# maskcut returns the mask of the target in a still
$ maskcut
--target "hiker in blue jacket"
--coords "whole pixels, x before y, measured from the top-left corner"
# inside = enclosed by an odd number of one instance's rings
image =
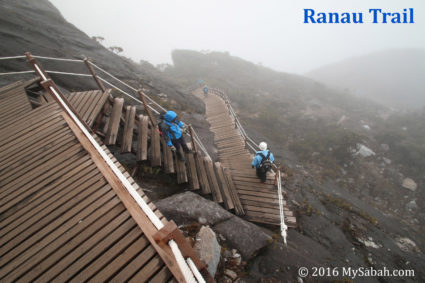
[[[203,88],[204,96],[207,97],[208,93],[208,87],[206,86]]]
[[[272,153],[268,150],[267,149],[267,143],[263,142],[262,141],[259,145],[260,151],[257,151],[255,156],[252,162],[252,168],[256,167],[256,171],[257,175],[260,179],[261,183],[265,183],[266,181],[266,174],[271,168],[274,161],[274,157]]]
[[[163,121],[159,125],[160,130],[167,144],[171,149],[171,150],[175,152],[179,160],[183,161],[185,160],[184,156],[180,153],[180,145],[182,148],[185,153],[189,153],[190,151],[185,142],[183,137],[182,130],[185,132],[186,128],[182,122],[177,120],[177,114],[173,111],[167,111],[163,117]]]

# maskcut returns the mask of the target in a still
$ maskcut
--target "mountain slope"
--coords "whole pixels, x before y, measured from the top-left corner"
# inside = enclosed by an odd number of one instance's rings
[[[18,1],[4,0],[0,2],[0,43],[0,56],[11,56],[22,55],[29,50],[33,55],[82,59],[86,57],[93,59],[95,63],[118,77],[127,81],[132,81],[133,86],[138,87],[143,86],[148,93],[154,94],[165,93],[170,98],[178,102],[173,105],[179,109],[183,105],[187,105],[192,109],[199,109],[202,113],[203,105],[196,99],[189,100],[185,99],[186,94],[178,90],[177,86],[170,83],[150,64],[146,62],[136,63],[112,52],[66,21],[57,9],[48,0],[39,0],[35,1],[27,0]],[[97,88],[92,78],[78,78],[59,75],[51,75],[56,83],[67,88],[76,90]],[[83,64],[40,60],[46,70],[51,70],[67,72],[88,73],[87,69]],[[23,59],[2,61],[0,65],[0,72],[28,70],[28,63]],[[1,82],[8,83],[16,80],[19,76],[0,76]],[[105,79],[107,75],[101,74]]]
[[[348,91],[359,96],[370,98],[390,107],[401,108],[417,108],[425,106],[425,82],[424,78],[425,70],[425,49],[399,49],[397,50],[389,50],[356,57],[316,69],[306,74],[309,77],[321,82],[339,89]]]

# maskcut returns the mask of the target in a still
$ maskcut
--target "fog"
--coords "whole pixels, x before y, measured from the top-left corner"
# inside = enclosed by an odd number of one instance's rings
[[[425,48],[425,0],[379,0],[343,1],[339,0],[259,1],[234,0],[230,1],[195,0],[177,1],[151,0],[147,1],[131,0],[114,1],[110,0],[97,1],[93,0],[51,0],[66,19],[90,36],[101,36],[105,38],[104,46],[118,46],[124,49],[123,55],[131,58],[136,61],[145,60],[153,64],[171,63],[171,50],[176,49],[226,51],[235,56],[281,71],[303,74],[316,68],[347,58],[385,49],[398,48]],[[323,12],[363,12],[366,16],[370,8],[379,8],[386,12],[402,12],[404,8],[414,8],[414,24],[375,24],[367,22],[360,24],[304,24],[304,8],[314,9],[316,13]]]

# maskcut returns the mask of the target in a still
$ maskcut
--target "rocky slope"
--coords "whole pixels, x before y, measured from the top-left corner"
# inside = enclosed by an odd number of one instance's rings
[[[226,89],[250,136],[257,140],[265,138],[278,158],[287,164],[290,177],[285,184],[288,196],[298,211],[299,231],[292,231],[288,250],[281,251],[278,244],[253,262],[252,273],[271,274],[276,278],[294,278],[296,269],[304,263],[310,266],[364,266],[401,268],[415,265],[414,269],[420,273],[423,265],[425,243],[423,239],[425,211],[421,204],[424,200],[422,162],[425,151],[422,145],[424,136],[423,113],[397,114],[379,104],[330,89],[307,78],[274,71],[223,53],[214,52],[203,54],[192,51],[178,50],[173,53],[174,66],[169,66],[165,73],[181,84],[203,79],[210,87],[221,87]],[[412,240],[416,246],[405,247],[406,239]],[[409,176],[413,179],[412,186],[406,185]],[[373,279],[367,278],[365,282],[373,282]]]

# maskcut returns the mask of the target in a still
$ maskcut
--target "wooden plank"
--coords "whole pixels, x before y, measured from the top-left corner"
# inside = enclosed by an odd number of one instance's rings
[[[161,259],[157,256],[152,257],[147,264],[133,276],[129,282],[132,282],[136,283],[141,282],[149,278],[153,275],[159,270],[163,267],[163,263]]]
[[[128,213],[124,213],[126,209],[122,206],[117,206],[106,213],[91,225],[82,233],[78,234],[66,244],[59,244],[54,242],[42,250],[30,264],[24,264],[28,268],[31,264],[31,272],[27,272],[19,279],[26,282],[32,282],[36,277],[39,282],[50,282],[53,278],[59,282],[64,282],[75,274],[78,270],[74,269],[76,265],[82,264],[95,255],[89,250],[96,242],[100,241],[107,235],[106,240],[110,241],[119,233],[123,234],[129,230],[127,226],[135,226],[134,222],[128,221],[129,217]],[[75,265],[75,258],[84,255]],[[122,229],[115,230],[121,224]],[[54,248],[58,248],[54,252],[50,251]],[[113,235],[108,235],[111,231]]]
[[[44,164],[46,162],[52,157],[54,158],[55,153],[59,154],[63,150],[70,146],[70,145],[75,138],[71,133],[66,133],[57,139],[32,152],[29,152],[27,155],[23,156],[14,163],[13,164],[9,163],[8,167],[4,168],[1,173],[0,178],[0,185],[6,187],[6,184],[14,180],[37,167]]]
[[[215,166],[217,177],[220,187],[224,202],[224,205],[227,210],[233,209],[234,205],[231,198],[229,190],[228,185],[225,179],[223,169],[220,163],[221,162],[215,162]]]
[[[136,256],[137,257],[133,260],[122,269],[121,269],[119,273],[112,277],[110,281],[113,282],[128,282],[130,278],[134,275],[135,271],[139,270],[140,268],[148,262],[150,258],[154,256],[155,252],[154,248],[151,246],[147,246],[143,251],[143,252]]]
[[[224,173],[226,180],[228,184],[230,195],[235,208],[235,211],[237,215],[244,215],[244,210],[240,200],[234,184],[231,176],[229,171],[225,169]]]
[[[185,162],[178,159],[175,153],[172,155],[174,155],[176,162],[177,181],[178,184],[185,183],[188,181],[186,170]],[[184,154],[180,146],[180,150],[181,154]]]
[[[188,154],[186,154],[186,159],[189,171],[189,175],[191,183],[192,188],[193,190],[197,190],[200,189],[200,186],[198,178],[197,169],[196,171],[197,166],[195,164],[194,154],[190,153]]]
[[[85,233],[81,233],[74,238],[64,246],[59,250],[55,252],[60,259],[58,263],[53,268],[56,269],[56,273],[60,272],[54,279],[60,282],[67,282],[85,266],[100,255],[104,251],[121,238],[126,236],[127,233],[131,233],[136,225],[122,205],[118,205],[104,215],[109,215],[110,220],[105,220],[103,216],[89,227]],[[51,273],[53,274],[44,273],[42,277],[36,280],[49,281],[57,274]],[[75,261],[75,257],[85,255],[77,261]],[[96,232],[95,228],[102,228]],[[91,237],[86,237],[88,233]],[[48,272],[50,273],[51,267]]]
[[[125,124],[123,134],[123,141],[121,147],[121,153],[130,152],[132,151],[132,143],[134,127],[135,122],[136,108],[135,106],[127,106],[126,109]]]
[[[116,143],[118,131],[119,128],[122,111],[124,100],[123,98],[114,98],[114,102],[112,110],[112,112],[108,126],[105,136],[105,144],[108,145],[112,145]]]
[[[154,277],[150,279],[150,283],[161,283],[166,282],[170,279],[172,275],[168,268],[164,267],[154,276]]]
[[[248,190],[259,191],[266,192],[270,193],[277,194],[277,189],[274,185],[270,184],[266,184],[262,183],[258,180],[255,180],[254,178],[254,180],[250,182],[246,181],[242,181],[234,180],[234,183],[237,188],[242,188]]]
[[[271,208],[275,208],[279,206],[279,204],[278,200],[272,200],[268,202],[260,201],[262,202],[260,202],[256,200],[246,199],[248,197],[249,199],[249,196],[245,196],[242,198],[240,198],[241,202],[243,206],[247,205],[256,206],[267,207]],[[286,201],[283,201],[283,205],[285,206],[286,205]]]
[[[50,160],[46,163],[38,167],[40,170],[34,170],[25,175],[25,177],[16,179],[9,183],[8,184],[1,193],[1,204],[0,212],[3,213],[35,192],[39,187],[47,184],[57,178],[58,171],[59,171],[70,162],[82,157],[82,153],[80,145],[76,145],[76,147],[72,147],[68,150],[59,155],[61,159],[63,157],[65,161],[58,164],[57,159]]]
[[[10,277],[20,275],[15,273],[27,271],[25,269],[17,268],[22,266],[22,263],[34,256],[47,245],[55,239],[60,238],[61,241],[69,240],[70,234],[64,233],[72,227],[76,227],[78,229],[85,229],[91,222],[86,217],[92,213],[94,207],[98,207],[100,212],[104,209],[110,209],[105,203],[113,197],[113,193],[109,186],[102,189],[96,188],[96,192],[89,197],[82,200],[80,204],[69,210],[54,221],[33,235],[29,239],[17,246],[15,244],[20,242],[20,239],[25,236],[21,234],[8,243],[16,248],[11,249],[8,247],[1,247],[6,249],[8,252],[0,257],[0,261],[3,266],[2,271],[5,275],[14,270],[14,272],[8,275]],[[10,255],[11,254],[16,256],[13,261],[5,265]],[[2,278],[8,281],[13,281],[13,278]],[[86,219],[78,225],[81,219]],[[98,212],[95,214],[98,219]],[[24,234],[29,234],[26,230]],[[109,193],[104,194],[109,191]]]
[[[120,180],[118,178],[112,171],[94,147],[80,131],[72,120],[68,116],[64,114],[65,119],[86,150],[92,155],[92,158],[113,189],[127,209],[132,217],[144,233],[157,252],[159,254],[175,277],[181,282],[183,282],[184,278],[176,264],[170,248],[167,246],[159,247],[153,238],[153,235],[158,231],[155,227],[137,204],[133,198],[124,187]]]
[[[140,237],[123,251],[119,256],[114,259],[109,263],[102,268],[95,276],[91,278],[91,282],[104,282],[111,281],[112,276],[117,273],[120,269],[132,260],[137,254],[137,253],[145,248],[149,245],[149,242],[143,234],[141,237]]]
[[[172,152],[170,148],[166,143],[164,139],[161,137],[160,139],[162,147],[162,153],[163,161],[164,165],[163,166],[166,173],[170,174],[175,172],[174,169],[174,162]]]
[[[170,147],[164,141],[164,145],[163,147],[165,150],[165,155],[166,155],[168,162],[169,160],[166,170],[167,173],[175,173],[174,162],[173,157],[173,153]],[[164,140],[163,138],[162,140]]]
[[[16,228],[17,234],[22,233],[22,228],[17,227],[21,225],[26,225],[31,226],[27,223],[35,222],[34,223],[43,218],[44,218],[62,204],[72,200],[80,191],[76,189],[69,189],[70,185],[77,187],[82,186],[90,186],[102,179],[102,176],[93,172],[93,163],[86,159],[83,164],[74,168],[70,166],[65,167],[64,172],[60,172],[61,174],[66,175],[66,170],[68,170],[77,176],[78,179],[74,178],[71,178],[71,182],[67,180],[63,183],[52,182],[53,184],[42,188],[36,192],[42,196],[36,199],[37,195],[33,196],[30,203],[22,203],[15,208],[11,214],[4,214],[4,216],[8,218],[3,219],[1,227],[1,237],[2,237]],[[92,165],[91,167],[84,168],[88,162]],[[82,174],[76,170],[82,170]],[[78,166],[78,162],[74,162]],[[89,176],[90,180],[85,176]]]
[[[88,92],[83,92],[79,94],[84,97],[83,98],[82,104],[77,111],[80,115],[80,116],[85,122],[85,119],[83,118],[87,113],[88,109],[93,105],[96,97],[97,91],[86,91]]]
[[[209,159],[205,158],[204,159],[204,163],[206,170],[208,180],[210,185],[212,196],[214,201],[218,203],[222,203],[223,202],[223,198],[221,193],[216,174],[215,175],[214,168],[212,163]]]
[[[46,145],[46,141],[54,142],[62,138],[66,135],[69,135],[69,129],[61,126],[57,128],[52,127],[51,131],[46,133],[42,136],[33,137],[35,138],[29,145],[27,144],[23,147],[13,148],[5,154],[5,159],[1,160],[0,171],[8,167],[17,162],[19,162],[25,158],[31,158],[28,156],[34,156],[34,152]]]
[[[161,154],[160,143],[161,145],[160,139],[160,135],[157,127],[153,126],[151,130],[151,166],[153,167],[157,167],[161,166]]]
[[[95,126],[96,128],[102,121],[102,119],[108,110],[110,106],[110,104],[108,100],[110,96],[111,89],[107,89],[102,95],[96,104],[90,115],[87,119],[87,124],[91,127]]]
[[[242,198],[241,195],[248,195],[258,197],[256,198],[260,201],[264,199],[264,198],[269,199],[278,199],[278,198],[277,194],[272,194],[268,192],[253,191],[240,188],[237,187],[238,192],[240,197]]]
[[[200,152],[197,152],[194,157],[195,158],[196,166],[197,171],[200,184],[202,191],[203,194],[207,194],[211,193],[211,191],[206,173],[206,172],[202,156]]]
[[[106,251],[100,255],[93,261],[88,265],[83,268],[75,277],[69,281],[75,283],[83,282],[97,274],[101,273],[101,269],[108,265],[111,262],[124,253],[127,248],[136,240],[141,237],[142,233],[138,227],[135,227],[116,243],[107,247],[105,247]],[[116,265],[119,269],[120,265],[125,265],[125,262],[121,262]]]
[[[140,161],[147,160],[147,155],[148,129],[148,120],[149,118],[147,116],[139,115],[138,124],[138,138],[137,157],[137,161]]]

